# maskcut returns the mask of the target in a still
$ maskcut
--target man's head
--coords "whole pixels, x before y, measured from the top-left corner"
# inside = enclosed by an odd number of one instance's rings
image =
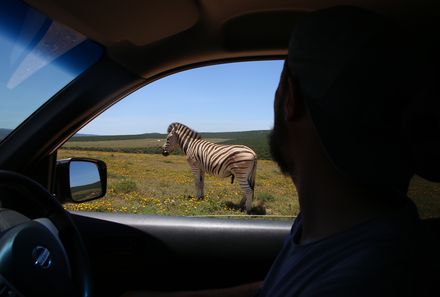
[[[292,158],[289,154],[296,146],[305,145],[287,137],[293,136],[289,132],[289,121],[286,117],[286,94],[293,95],[295,104],[302,103],[304,112],[311,118],[325,153],[336,169],[342,174],[364,184],[397,187],[401,189],[406,185],[413,172],[402,135],[402,114],[415,91],[415,67],[402,32],[396,26],[380,16],[361,9],[350,7],[336,7],[311,13],[295,27],[289,47],[289,55],[281,77],[275,100],[275,122],[270,142],[272,155],[285,173],[293,174],[298,157]]]

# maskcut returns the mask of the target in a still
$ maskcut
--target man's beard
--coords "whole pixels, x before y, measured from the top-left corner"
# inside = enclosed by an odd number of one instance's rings
[[[285,125],[282,120],[276,118],[275,120],[274,127],[271,132],[269,136],[269,143],[271,156],[278,165],[282,173],[286,175],[292,175],[294,170],[288,162],[284,156],[282,149],[283,146],[286,146],[287,136],[287,130]]]

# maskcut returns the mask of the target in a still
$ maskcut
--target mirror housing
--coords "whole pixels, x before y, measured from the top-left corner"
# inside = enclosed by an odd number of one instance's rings
[[[57,200],[61,203],[72,202],[79,203],[103,197],[106,193],[107,187],[107,168],[105,162],[96,159],[80,158],[71,158],[67,159],[58,160],[56,166],[56,188],[55,193]]]

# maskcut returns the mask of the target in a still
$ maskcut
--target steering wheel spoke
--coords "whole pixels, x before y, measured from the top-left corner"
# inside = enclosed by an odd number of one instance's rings
[[[6,231],[0,240],[0,273],[14,286],[26,296],[69,296],[73,289],[73,284],[70,272],[68,257],[67,259],[64,248],[59,239],[45,226],[41,223],[36,221],[30,221],[18,225]]]
[[[45,188],[27,177],[12,172],[0,170],[0,179],[3,183],[12,184],[16,187],[26,189],[38,203],[44,207],[42,215],[48,216],[31,220],[13,211],[9,212],[17,214],[17,223],[5,224],[0,239],[0,297],[3,283],[6,291],[19,296],[90,296],[91,287],[90,282],[90,270],[87,255],[81,237],[70,216]]]
[[[10,284],[10,282],[1,275],[0,276],[0,296],[5,296],[24,297],[14,286]]]

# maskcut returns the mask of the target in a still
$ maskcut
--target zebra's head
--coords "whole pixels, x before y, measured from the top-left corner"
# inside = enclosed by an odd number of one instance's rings
[[[174,125],[170,125],[168,128],[168,135],[165,143],[162,147],[162,152],[163,156],[167,156],[175,150],[179,146],[178,137],[177,133],[176,133]]]

